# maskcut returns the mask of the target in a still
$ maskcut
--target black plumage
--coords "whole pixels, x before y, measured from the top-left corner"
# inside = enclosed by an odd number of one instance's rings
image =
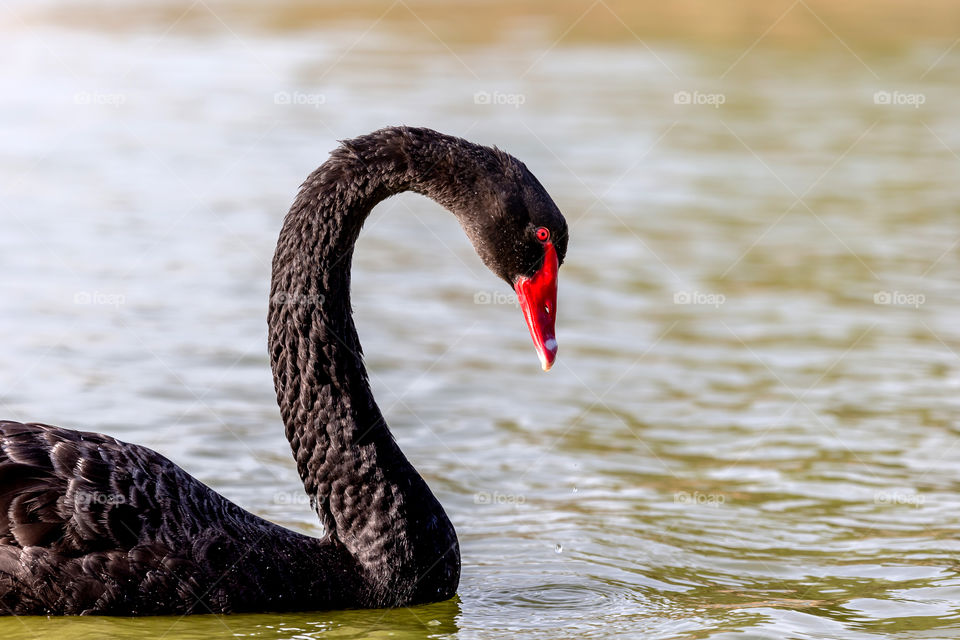
[[[326,530],[320,539],[293,532],[241,509],[156,452],[106,436],[34,423],[0,422],[0,614],[92,614],[143,615],[398,606],[449,598],[456,592],[461,559],[454,528],[428,487],[397,446],[371,394],[350,307],[350,263],[355,242],[369,210],[386,197],[409,189],[429,196],[455,213],[486,266],[508,283],[537,271],[544,254],[534,230],[547,226],[562,260],[566,250],[566,225],[557,207],[525,166],[508,154],[426,129],[394,127],[344,142],[305,182],[285,220],[275,253],[268,320],[270,356],[281,414],[303,484]]]

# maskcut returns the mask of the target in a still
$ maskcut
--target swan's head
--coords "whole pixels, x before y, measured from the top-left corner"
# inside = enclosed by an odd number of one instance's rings
[[[472,202],[466,207],[471,213],[459,217],[478,254],[489,269],[514,288],[543,368],[548,371],[555,361],[557,350],[555,329],[558,268],[566,256],[568,233],[566,221],[545,189],[521,161],[493,148],[487,175],[480,180]]]

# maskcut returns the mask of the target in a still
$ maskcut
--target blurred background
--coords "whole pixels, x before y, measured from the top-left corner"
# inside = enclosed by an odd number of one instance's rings
[[[284,214],[302,181],[341,140],[392,124],[421,125],[500,147],[523,160],[552,194],[571,225],[570,249],[560,276],[557,367],[543,375],[512,292],[482,267],[452,216],[422,197],[404,194],[376,208],[361,237],[354,263],[354,307],[377,397],[399,442],[445,505],[460,534],[465,568],[457,600],[395,611],[138,620],[0,619],[2,637],[339,638],[939,638],[960,635],[960,328],[960,126],[960,4],[946,0],[661,2],[624,0],[320,2],[0,0],[0,320],[2,417],[99,431],[153,447],[247,509],[301,531],[322,534],[301,490],[276,409],[265,344],[270,260]]]

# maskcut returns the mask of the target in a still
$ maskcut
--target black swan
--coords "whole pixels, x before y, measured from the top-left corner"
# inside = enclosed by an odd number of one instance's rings
[[[567,247],[567,225],[557,206],[524,164],[506,153],[423,128],[390,127],[342,143],[305,182],[285,219],[274,258],[268,318],[270,359],[280,411],[304,487],[325,529],[324,538],[307,537],[255,516],[221,496],[157,452],[103,435],[39,424],[0,421],[0,613],[20,615],[106,614],[123,616],[391,607],[443,600],[454,596],[460,577],[460,552],[454,528],[431,491],[397,446],[371,393],[349,302],[352,252],[364,221],[377,202],[407,189],[427,196],[453,212],[486,266],[515,289],[544,370],[555,361],[556,276]]]

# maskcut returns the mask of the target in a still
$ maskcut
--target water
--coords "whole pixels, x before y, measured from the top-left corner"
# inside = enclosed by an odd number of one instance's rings
[[[558,364],[543,375],[510,291],[483,269],[452,217],[424,198],[407,194],[380,205],[364,230],[355,259],[355,308],[376,393],[399,442],[445,505],[460,535],[465,566],[457,599],[402,610],[128,620],[0,619],[5,638],[230,638],[942,638],[960,635],[960,446],[960,329],[957,87],[960,51],[941,41],[912,41],[896,49],[850,47],[830,37],[800,49],[761,42],[697,44],[680,40],[553,40],[530,19],[484,40],[444,40],[416,21],[351,17],[292,31],[207,19],[172,24],[180,8],[133,20],[128,13],[80,5],[75,25],[53,11],[38,18],[22,3],[8,4],[0,25],[5,62],[0,71],[1,315],[0,407],[6,417],[95,430],[153,447],[249,510],[307,533],[321,533],[301,494],[275,405],[264,342],[269,262],[283,216],[300,182],[341,139],[394,123],[421,124],[501,147],[523,159],[551,192],[572,226],[569,259],[561,271]]]

